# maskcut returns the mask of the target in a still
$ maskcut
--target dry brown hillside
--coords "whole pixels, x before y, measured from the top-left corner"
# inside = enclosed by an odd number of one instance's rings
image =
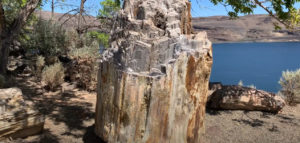
[[[287,30],[275,30],[273,22],[277,22],[267,15],[250,15],[244,16],[239,18],[235,20],[231,20],[230,17],[226,16],[201,17],[192,19],[194,31],[207,31],[210,40],[214,42],[228,42],[251,41],[265,41],[269,42],[276,41],[300,41],[300,32],[291,32]],[[70,18],[63,26],[69,28],[77,26],[77,20],[75,16],[71,15],[66,15],[62,18],[63,14],[59,13],[55,13],[55,15],[53,19],[59,21],[59,23],[63,23]],[[94,17],[90,16],[85,16],[85,23],[88,25],[95,25],[99,24],[98,20]],[[44,19],[51,19],[51,12],[45,11],[38,11],[36,15],[40,16]]]
[[[277,22],[267,15],[248,15],[235,20],[231,20],[230,17],[224,16],[205,17],[195,18],[192,19],[194,30],[196,31],[200,31],[204,30],[208,32],[209,38],[214,42],[224,42],[245,41],[266,41],[270,42],[275,41],[300,41],[300,32],[291,32],[287,30],[278,30],[276,31],[274,27],[273,22]]]

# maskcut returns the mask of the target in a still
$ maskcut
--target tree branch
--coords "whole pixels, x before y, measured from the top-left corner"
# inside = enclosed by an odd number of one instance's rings
[[[262,4],[263,3],[258,0],[254,0],[254,2],[266,11],[269,15],[277,20],[277,21],[286,26],[286,28],[290,28],[290,25],[286,23],[275,15],[274,15],[272,11],[271,11],[266,7]]]
[[[74,9],[73,9],[67,12],[61,16],[58,20],[59,21],[64,17],[69,14],[72,15],[77,15],[75,14],[70,14],[71,12],[76,11],[77,11],[78,14],[78,8]],[[65,22],[64,21],[64,23],[65,23]]]
[[[8,29],[8,33],[9,31],[12,36],[13,36],[18,34],[23,26],[25,25],[27,20],[28,20],[30,16],[35,10],[38,6],[41,1],[42,0],[31,0],[29,1],[28,1],[26,5],[21,9],[18,15],[13,21],[11,25]]]

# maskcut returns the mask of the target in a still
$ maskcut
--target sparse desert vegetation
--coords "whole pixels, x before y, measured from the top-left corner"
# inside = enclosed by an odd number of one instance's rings
[[[42,76],[42,82],[44,82],[51,90],[55,90],[53,89],[59,86],[64,82],[64,78],[65,74],[64,75],[65,70],[62,64],[60,63],[56,63],[53,65],[47,66],[43,69]]]
[[[288,104],[293,104],[300,103],[300,69],[299,69],[295,71],[290,71],[288,70],[283,72],[279,82],[282,88],[280,92],[284,95]]]
[[[300,107],[300,70],[283,72],[280,80],[281,90],[276,94],[260,89],[260,84],[245,85],[241,79],[237,85],[222,85],[221,81],[209,83],[215,58],[212,41],[220,42],[237,41],[299,41],[300,15],[298,0],[284,2],[276,1],[269,3],[263,0],[245,1],[219,0],[202,1],[198,0],[101,0],[97,1],[87,0],[0,0],[0,142],[9,143],[112,143],[116,142],[157,143],[171,142],[178,143],[193,143],[204,142],[211,143],[234,142],[273,142],[278,143],[287,142],[296,143],[300,142]],[[228,11],[223,11],[231,17],[193,18],[195,6],[208,3],[212,5],[222,5],[231,7]],[[259,60],[252,62],[255,57],[244,56],[247,60],[240,68],[247,68],[249,64],[263,63],[265,67],[272,65]],[[262,7],[268,15],[251,15],[256,12],[256,7]],[[269,76],[260,69],[254,72],[262,78]],[[230,73],[237,77],[241,71],[238,70]],[[232,61],[227,65],[221,65],[226,69],[230,68]],[[239,56],[233,53],[229,58]],[[246,47],[240,47],[247,52]],[[239,15],[247,15],[239,18]]]

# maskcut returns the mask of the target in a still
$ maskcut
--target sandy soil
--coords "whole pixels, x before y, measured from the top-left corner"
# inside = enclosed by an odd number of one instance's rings
[[[32,100],[36,105],[36,109],[46,116],[45,124],[43,133],[33,136],[28,137],[23,139],[19,139],[6,142],[21,143],[87,143],[102,143],[103,141],[94,134],[94,122],[96,99],[96,93],[90,93],[86,91],[82,91],[78,89],[74,85],[67,83],[63,83],[63,88],[59,88],[56,92],[50,92],[45,90],[41,87],[39,83],[36,83],[34,77],[17,77],[15,81],[16,86],[22,89],[22,91],[26,98],[26,100]]]
[[[48,92],[39,85],[34,82],[34,78],[22,77],[18,77],[16,80],[16,85],[21,88],[26,98],[36,103],[36,108],[46,116],[44,131],[41,134],[7,142],[20,143],[100,143],[104,142],[93,133],[94,125],[95,108],[96,100],[96,94],[83,91],[81,91],[71,84],[65,83],[63,85],[63,89],[59,89],[55,92]],[[282,112],[278,114],[274,114],[263,112],[230,111],[223,111],[207,110],[205,122],[206,130],[205,139],[205,143],[272,143],[300,143],[300,106],[292,107],[286,106]]]
[[[295,107],[286,106],[281,113],[275,115],[270,113],[253,111],[252,112],[240,111],[220,111],[208,110],[205,118],[206,130],[206,136],[205,134],[206,143],[300,143],[300,107],[299,105]]]

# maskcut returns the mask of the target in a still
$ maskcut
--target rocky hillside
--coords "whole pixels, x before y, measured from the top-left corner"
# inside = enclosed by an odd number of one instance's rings
[[[196,32],[203,31],[207,31],[210,40],[214,42],[228,42],[251,41],[266,41],[270,42],[275,41],[300,41],[300,32],[291,32],[287,30],[275,30],[273,22],[277,22],[267,15],[248,15],[235,20],[231,20],[230,17],[224,16],[202,17],[194,18],[192,19],[193,27]],[[76,27],[77,23],[76,17],[70,15],[66,15],[62,18],[63,14],[59,13],[55,13],[55,15],[53,19],[59,21],[59,23],[64,23],[65,28]],[[97,25],[100,23],[94,18],[96,17],[86,16],[85,19],[86,24],[93,25]],[[38,11],[36,15],[40,16],[44,19],[51,19],[51,12],[43,11]]]
[[[287,30],[275,30],[273,23],[275,20],[267,15],[248,15],[235,20],[231,20],[230,17],[224,16],[205,17],[193,18],[193,26],[195,31],[202,31],[204,30],[208,32],[209,39],[214,42],[227,42],[250,41],[265,41],[269,42],[276,41],[300,41],[300,32],[291,32]]]

